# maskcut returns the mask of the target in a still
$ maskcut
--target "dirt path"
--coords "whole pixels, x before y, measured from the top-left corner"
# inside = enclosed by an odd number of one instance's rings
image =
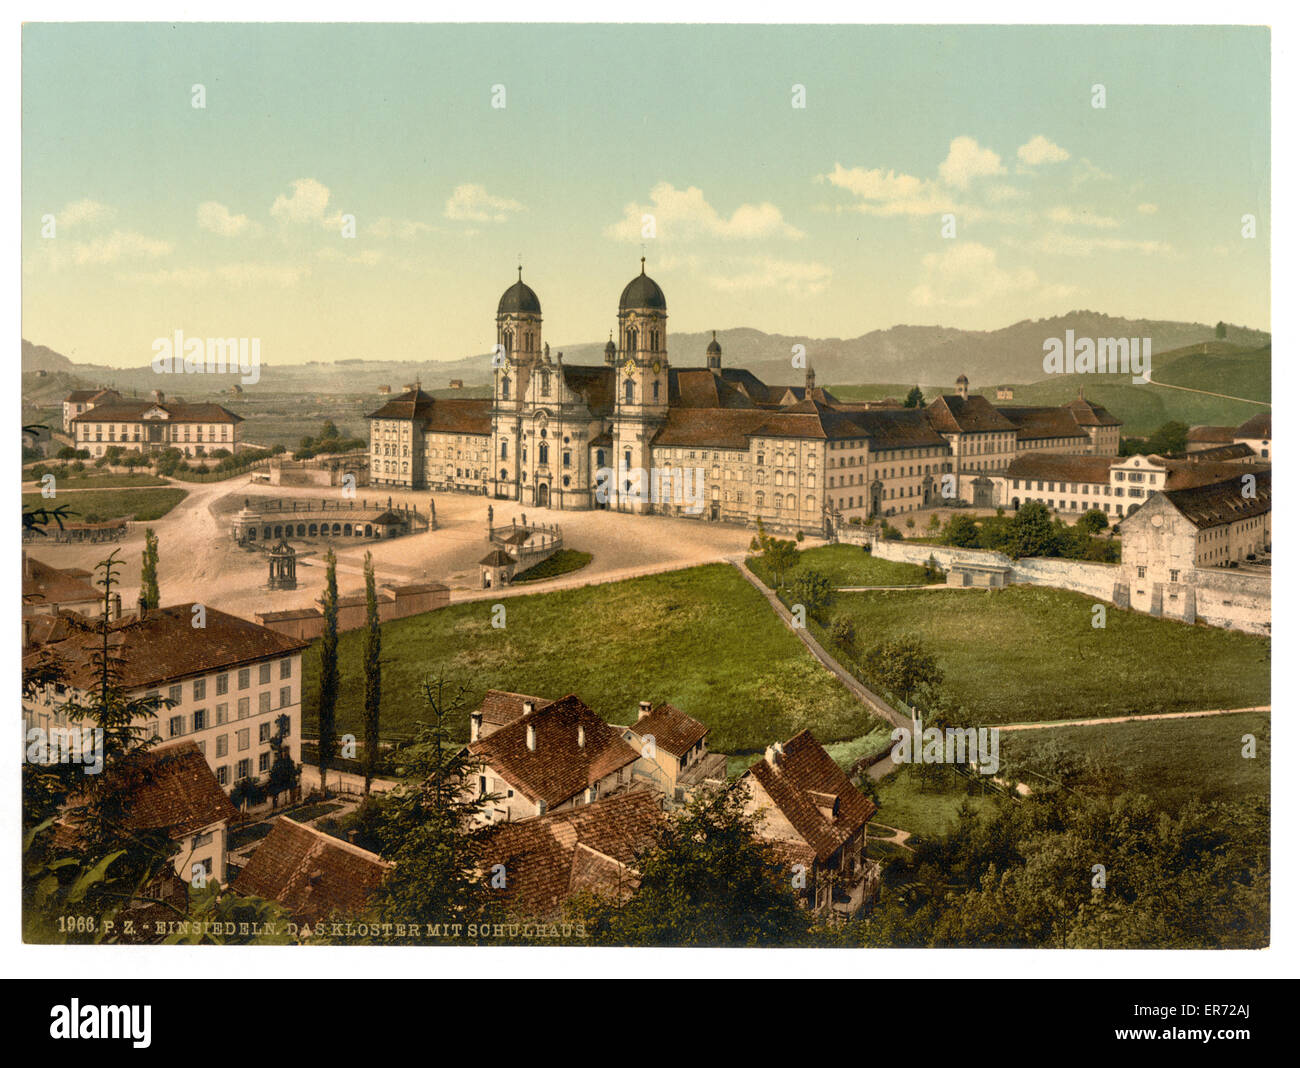
[[[1186,387],[1179,386],[1150,379],[1147,384],[1188,392],[1241,402],[1271,408],[1271,402],[1266,402],[1253,399],[1240,397]]]
[[[1006,725],[994,724],[1000,732],[1032,730],[1062,727],[1090,726],[1145,721],[1156,721],[1207,717],[1271,711],[1271,705],[1226,709],[1204,710],[1155,714],[1148,714],[1114,717],[1028,723]]]
[[[776,595],[744,566],[744,557],[729,557],[729,561],[764,597],[781,620],[805,645],[809,650],[845,687],[849,692],[874,715],[885,720],[895,726],[907,726],[910,722],[879,696],[865,686],[837,662],[812,636],[806,628],[793,626],[793,616]]]

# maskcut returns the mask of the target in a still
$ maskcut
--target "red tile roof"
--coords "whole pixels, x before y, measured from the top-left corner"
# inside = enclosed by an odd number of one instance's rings
[[[63,569],[45,563],[23,552],[22,600],[24,605],[44,605],[77,603],[102,600],[103,593],[91,583],[87,572],[78,568]]]
[[[1271,439],[1271,411],[1256,414],[1236,428],[1236,438],[1259,439]]]
[[[1236,429],[1231,427],[1210,425],[1198,425],[1190,428],[1187,437],[1188,443],[1211,443],[1230,444],[1234,441],[1237,434]]]
[[[1017,456],[1007,465],[1006,476],[1015,479],[1045,479],[1060,481],[1109,485],[1110,481],[1110,467],[1120,462],[1120,457],[1064,454],[1032,451]]]
[[[574,695],[570,694],[498,728],[468,747],[471,754],[478,757],[530,799],[544,802],[551,809],[577,796],[599,780],[635,762],[640,755],[625,742],[620,733]],[[530,726],[535,729],[535,749],[527,747],[527,731]],[[578,742],[578,727],[583,727],[583,745]]]
[[[1255,497],[1243,497],[1239,467],[1236,475],[1232,478],[1187,489],[1168,491],[1164,494],[1177,510],[1201,530],[1267,514],[1271,509],[1271,472],[1265,469],[1256,475]]]
[[[629,791],[574,809],[521,821],[495,824],[485,835],[481,860],[485,872],[497,864],[504,864],[506,883],[499,892],[504,905],[514,914],[532,917],[552,916],[573,893],[585,889],[622,902],[640,882],[636,866],[639,854],[653,841],[664,820],[661,797],[656,791],[642,789]]]
[[[243,418],[215,403],[190,404],[177,401],[165,402],[114,400],[72,417],[72,423],[140,422],[146,412],[159,409],[167,413],[167,419],[158,422],[177,423],[226,423],[233,424],[243,422]]]
[[[535,710],[551,703],[551,699],[525,694],[492,689],[486,692],[477,712],[482,715],[482,736],[506,724],[514,721],[524,714],[524,704],[530,702]]]
[[[369,895],[383,882],[393,865],[375,854],[280,815],[271,831],[253,853],[233,884],[235,892],[275,901],[284,906],[300,922],[313,923],[334,914],[356,915],[364,911]]]
[[[628,727],[642,738],[653,735],[656,748],[679,758],[684,755],[697,743],[704,739],[709,729],[704,724],[666,702],[656,707],[647,715],[637,720]]]
[[[935,429],[944,433],[963,433],[1012,431],[1017,428],[981,395],[975,394],[964,399],[958,395],[947,395],[937,398],[925,409]]]
[[[998,406],[997,411],[1015,426],[1018,440],[1031,440],[1073,438],[1088,440],[1088,435],[1080,427],[1069,409],[1061,407],[1012,407]]]
[[[129,613],[110,624],[110,644],[114,657],[120,661],[120,683],[128,690],[232,668],[268,658],[286,656],[306,648],[309,642],[293,638],[208,606],[205,610],[205,628],[193,628],[193,604],[185,603],[151,610],[142,621],[137,613]],[[92,659],[100,647],[96,625],[86,620],[77,633],[48,646],[65,664],[70,684],[82,689],[98,677]]]
[[[807,729],[785,742],[775,767],[765,759],[753,765],[746,774],[760,785],[806,846],[813,850],[818,861],[826,861],[867,823],[876,810],[875,804],[858,791]],[[832,815],[825,815],[818,802],[828,800],[837,807]]]

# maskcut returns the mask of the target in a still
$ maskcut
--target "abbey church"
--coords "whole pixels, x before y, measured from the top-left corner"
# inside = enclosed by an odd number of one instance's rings
[[[466,491],[546,509],[612,508],[632,512],[689,515],[750,525],[760,517],[772,530],[821,532],[838,522],[895,515],[958,500],[988,508],[998,503],[998,484],[1015,455],[1029,449],[1092,455],[1116,455],[1120,422],[1082,398],[1053,408],[996,408],[959,378],[955,392],[920,408],[841,402],[816,382],[810,365],[801,385],[769,386],[744,369],[726,368],[716,335],[706,348],[703,367],[672,367],[667,354],[667,300],[660,286],[646,274],[643,258],[640,273],[623,288],[617,311],[617,328],[599,365],[568,364],[543,341],[541,301],[520,276],[498,301],[492,397],[488,399],[436,399],[415,385],[369,415],[371,483],[399,488]],[[683,476],[692,492],[684,499],[679,487]]]

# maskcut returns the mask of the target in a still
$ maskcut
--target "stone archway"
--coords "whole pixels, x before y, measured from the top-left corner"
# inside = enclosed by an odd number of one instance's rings
[[[549,485],[544,482],[537,484],[535,488],[535,507],[549,508],[550,502]]]

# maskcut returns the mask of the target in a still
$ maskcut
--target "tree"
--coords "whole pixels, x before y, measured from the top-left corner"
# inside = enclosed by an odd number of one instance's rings
[[[1220,321],[1216,324],[1215,331],[1216,339],[1225,339],[1227,335],[1227,323]]]
[[[845,614],[839,614],[832,620],[829,631],[832,640],[839,646],[847,650],[852,648],[856,641],[856,625],[853,617]]]
[[[160,595],[158,583],[158,541],[155,531],[151,528],[145,528],[145,545],[142,556],[141,585],[141,595],[146,609],[156,609],[160,607]]]
[[[285,743],[291,729],[291,723],[288,715],[282,715],[276,718],[276,730],[270,740],[273,757],[266,784],[266,792],[271,796],[273,809],[281,794],[293,790],[298,784],[300,776],[300,767],[294,763],[288,747]]]
[[[796,543],[791,540],[778,539],[767,534],[761,517],[757,521],[757,533],[751,541],[751,550],[760,552],[764,566],[776,588],[783,588],[789,572],[797,566],[799,561],[799,553]]]
[[[1025,503],[1010,521],[1008,552],[1013,558],[1036,556],[1050,556],[1057,553],[1059,541],[1047,507],[1041,501],[1030,501]]]
[[[499,795],[481,794],[476,787],[482,763],[463,747],[452,745],[451,722],[464,711],[467,689],[453,686],[441,675],[424,681],[421,689],[431,719],[420,726],[415,743],[403,748],[404,773],[420,778],[420,786],[399,789],[367,803],[375,806],[370,833],[382,843],[380,853],[395,865],[373,899],[381,920],[408,924],[476,922],[496,914],[489,877],[482,870],[482,842],[488,828],[477,817]],[[419,942],[418,932],[409,941]]]
[[[337,744],[336,729],[336,707],[339,689],[338,654],[338,597],[335,555],[332,546],[326,553],[326,587],[321,599],[323,619],[319,697],[319,721],[318,754],[322,794],[327,792],[327,771]]]
[[[367,551],[364,564],[366,595],[367,630],[364,648],[364,669],[365,685],[363,714],[364,722],[364,794],[369,795],[378,762],[380,738],[381,672],[380,662],[381,644],[381,632],[372,555]]]
[[[758,818],[746,812],[749,785],[742,778],[700,795],[668,820],[636,864],[642,876],[637,890],[623,907],[592,901],[586,918],[596,942],[616,945],[725,947],[786,945],[806,940],[813,920],[798,904],[793,878],[770,845],[757,837]]]
[[[833,599],[835,591],[832,583],[828,576],[822,572],[814,569],[808,569],[801,573],[794,582],[791,596],[794,602],[804,605],[809,615],[816,619],[820,620]]]
[[[1089,535],[1094,535],[1098,534],[1109,526],[1109,522],[1104,512],[1095,508],[1089,510],[1080,517],[1076,525]]]
[[[904,402],[904,408],[919,408],[924,406],[924,396],[919,385],[913,387],[908,393]]]
[[[959,547],[973,547],[979,544],[979,528],[972,516],[960,513],[956,513],[949,518],[943,529],[941,540],[946,544]]]
[[[1147,440],[1147,451],[1159,455],[1166,456],[1186,452],[1189,427],[1184,423],[1176,421],[1168,421],[1160,426]]]
[[[869,672],[888,689],[898,695],[904,702],[908,702],[914,693],[923,686],[935,687],[942,683],[943,674],[936,660],[918,636],[907,635],[886,640],[875,647],[869,655]]]

